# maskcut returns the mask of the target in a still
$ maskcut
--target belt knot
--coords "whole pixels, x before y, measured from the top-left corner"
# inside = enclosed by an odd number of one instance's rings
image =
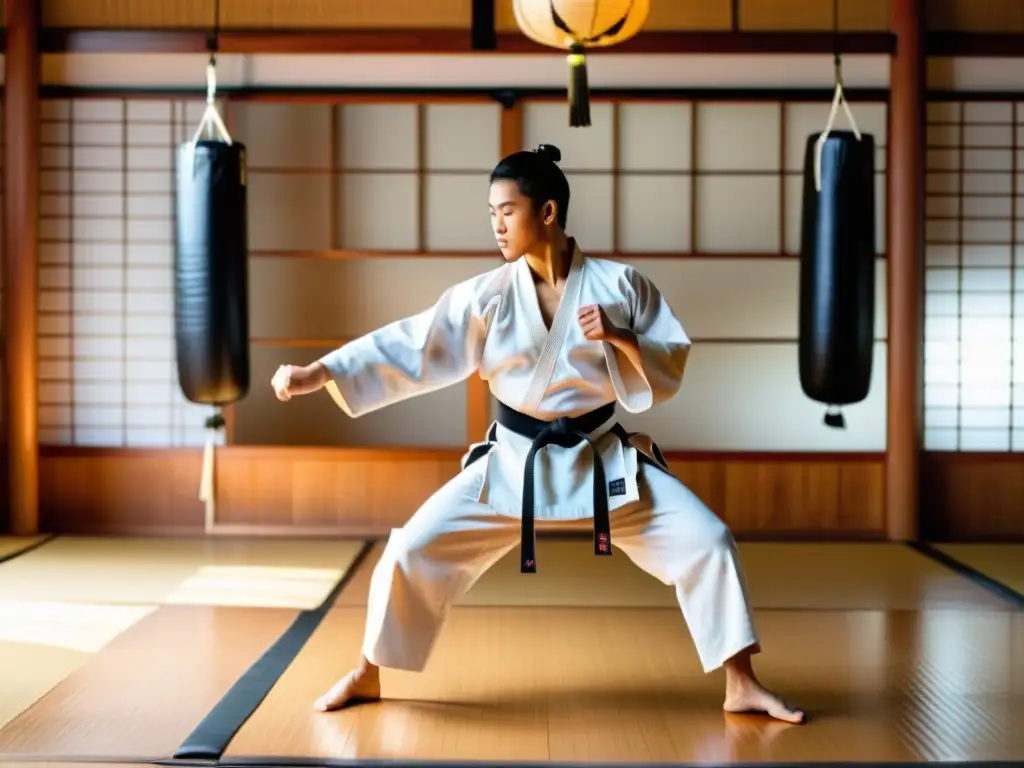
[[[557,437],[566,437],[576,433],[572,426],[572,419],[565,417],[560,417],[551,422],[548,431],[553,435]]]

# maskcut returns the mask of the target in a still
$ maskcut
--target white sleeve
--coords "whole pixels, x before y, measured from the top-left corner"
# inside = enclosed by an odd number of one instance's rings
[[[618,399],[628,412],[640,413],[673,397],[680,389],[691,343],[682,325],[653,282],[633,268],[628,273],[628,287],[631,316],[630,330],[636,335],[642,365],[639,371],[627,356],[610,344],[604,344],[606,358]]]
[[[346,344],[320,359],[332,377],[326,387],[337,404],[351,417],[357,417],[415,396],[432,392],[466,379],[478,368],[487,331],[487,322],[471,280],[448,289],[432,307],[418,314],[392,323]]]

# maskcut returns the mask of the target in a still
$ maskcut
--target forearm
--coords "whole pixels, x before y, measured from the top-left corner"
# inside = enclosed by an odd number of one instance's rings
[[[677,393],[681,384],[683,372],[688,354],[689,344],[681,342],[665,344],[652,341],[648,335],[625,329],[618,329],[605,337],[613,351],[606,352],[610,370],[619,400],[630,412],[641,412],[658,403],[666,401]]]
[[[606,340],[617,350],[625,356],[629,362],[638,372],[644,369],[641,352],[638,339],[635,333],[628,329],[616,328],[613,332],[609,334]]]
[[[418,314],[393,322],[348,342],[321,357],[316,363],[298,370],[297,393],[306,394],[326,387],[334,400],[353,418],[413,397],[430,393],[468,378],[478,365],[486,331],[486,321],[477,309],[477,299],[461,284],[444,293],[435,306]]]
[[[651,282],[634,270],[628,270],[632,290],[627,292],[629,308],[629,322],[626,328],[612,327],[603,336],[608,343],[605,347],[605,355],[613,385],[619,402],[631,413],[639,413],[674,396],[680,389],[690,347],[690,342],[681,324]],[[614,325],[605,319],[606,327]]]
[[[309,365],[294,370],[291,378],[293,394],[304,395],[316,392],[323,388],[330,379],[330,374],[323,362],[317,361]]]

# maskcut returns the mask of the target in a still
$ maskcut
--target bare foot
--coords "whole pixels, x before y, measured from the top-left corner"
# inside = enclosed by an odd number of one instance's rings
[[[340,709],[349,704],[363,702],[378,701],[381,697],[381,692],[379,674],[379,668],[368,663],[364,663],[343,677],[325,694],[316,700],[314,707],[317,711],[326,712]]]
[[[806,720],[804,711],[790,707],[779,696],[768,690],[754,679],[749,679],[740,684],[732,686],[728,686],[724,706],[725,711],[731,713],[765,713],[778,720],[788,723],[803,724]]]

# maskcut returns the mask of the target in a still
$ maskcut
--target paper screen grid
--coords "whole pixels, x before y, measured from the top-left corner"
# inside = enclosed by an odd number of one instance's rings
[[[940,451],[1024,451],[1024,268],[1022,154],[1024,147],[1024,105],[1010,101],[970,102],[932,102],[928,108],[925,324],[925,449]]]
[[[584,237],[589,253],[613,252],[627,262],[635,253],[660,254],[638,262],[680,307],[701,348],[684,397],[659,413],[678,448],[765,449],[765,433],[789,436],[773,448],[865,450],[884,445],[883,388],[877,387],[857,433],[834,445],[816,438],[818,418],[808,410],[806,435],[754,424],[719,396],[725,385],[762,413],[761,400],[809,410],[792,373],[796,327],[791,278],[798,248],[802,155],[807,136],[825,124],[829,103],[719,102],[597,103],[592,126],[584,137],[565,126],[564,104],[540,101],[523,104],[522,144],[557,143],[574,189],[569,225]],[[248,146],[254,383],[268,379],[277,360],[306,360],[325,347],[427,306],[436,298],[438,277],[467,268],[490,268],[493,243],[484,206],[487,172],[499,154],[501,115],[497,105],[238,103],[222,111],[234,136]],[[208,410],[185,403],[175,379],[173,331],[173,166],[177,143],[193,134],[203,103],[135,98],[48,100],[44,106],[40,285],[41,436],[45,444],[89,446],[173,446],[199,443]],[[256,390],[235,410],[235,439],[247,444],[368,444],[367,430],[385,444],[463,443],[464,426],[422,434],[414,429],[437,404],[427,399],[358,424],[338,419],[330,432],[313,434],[297,408],[272,410],[267,391]],[[884,210],[886,104],[860,102],[853,107],[861,128],[876,135],[880,209]],[[404,287],[367,303],[352,291],[399,283]],[[877,251],[885,253],[885,216],[878,216]],[[396,250],[404,253],[401,276],[390,274]],[[464,398],[452,394],[449,408],[465,410]],[[740,276],[748,272],[758,276],[758,291]],[[309,424],[325,421],[311,403]],[[689,290],[695,280],[704,283],[697,297]],[[754,394],[746,382],[761,382]]]
[[[179,141],[192,137],[205,105],[195,101],[84,98],[72,100],[44,100],[41,107],[39,301],[38,335],[40,444],[47,445],[162,447],[200,445],[205,439],[204,421],[212,409],[187,402],[178,387],[174,354],[173,297],[174,157]]]

